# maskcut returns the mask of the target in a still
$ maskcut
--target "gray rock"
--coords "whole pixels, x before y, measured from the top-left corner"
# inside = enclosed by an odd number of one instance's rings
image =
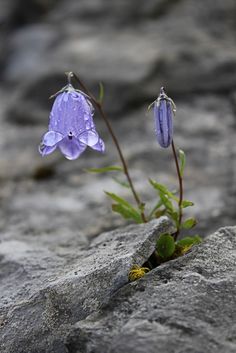
[[[235,91],[236,77],[235,54],[235,0],[198,0],[150,0],[137,5],[137,1],[78,0],[26,0],[1,0],[0,67],[1,74],[0,93],[0,202],[0,224],[2,251],[9,251],[1,264],[1,274],[6,295],[5,300],[10,303],[19,297],[35,296],[39,303],[35,312],[39,313],[45,302],[44,293],[41,300],[30,286],[31,277],[27,278],[29,269],[34,265],[38,272],[34,284],[40,288],[42,277],[46,282],[53,276],[57,278],[59,268],[68,269],[71,257],[76,264],[75,248],[80,252],[89,245],[90,239],[104,231],[127,223],[110,211],[110,202],[103,193],[103,189],[114,192],[133,202],[130,191],[115,184],[110,174],[100,175],[89,175],[83,172],[84,168],[105,166],[119,163],[116,153],[99,117],[94,115],[99,132],[106,142],[106,155],[87,151],[75,162],[66,161],[58,151],[43,160],[39,155],[36,147],[47,127],[49,111],[52,103],[47,98],[65,84],[64,71],[77,70],[94,93],[98,94],[98,82],[102,81],[105,86],[105,105],[125,153],[136,188],[149,209],[156,203],[156,197],[147,180],[149,176],[176,190],[176,175],[170,150],[161,150],[157,145],[153,128],[153,119],[146,114],[147,107],[157,95],[161,85],[165,85],[168,93],[176,101],[178,110],[175,122],[175,141],[177,146],[185,150],[187,157],[184,186],[185,198],[194,201],[195,209],[186,210],[185,216],[195,214],[199,222],[195,231],[204,237],[221,226],[235,224],[235,177],[236,173],[235,122]],[[16,248],[18,253],[28,254],[29,262],[19,266],[14,254]],[[18,313],[28,319],[36,316],[27,305]],[[66,348],[54,335],[53,351],[60,352]],[[56,296],[54,302],[59,304],[61,299]],[[15,280],[15,290],[10,283]],[[41,328],[38,320],[37,326],[40,332]],[[25,289],[20,285],[25,282]]]
[[[126,285],[113,295],[109,303],[96,314],[92,314],[86,319],[75,324],[74,329],[67,341],[67,345],[69,353],[98,353],[102,352],[117,353],[129,352],[134,353],[154,352],[173,353],[223,353],[234,353],[236,349],[236,244],[236,227],[228,227],[220,230],[207,238],[205,242],[194,248],[185,256],[161,265],[149,273],[143,278],[135,282]]]
[[[60,84],[58,73],[70,70],[78,71],[96,93],[99,82],[103,81],[106,85],[106,100],[112,103],[107,105],[110,112],[117,115],[156,96],[161,85],[167,86],[171,95],[178,96],[185,94],[207,93],[211,92],[223,94],[235,90],[236,76],[234,41],[235,30],[232,14],[235,10],[235,4],[232,0],[220,1],[199,1],[197,7],[194,0],[188,1],[151,1],[137,7],[135,1],[117,3],[112,5],[105,1],[79,2],[72,0],[54,4],[39,24],[31,24],[12,34],[8,44],[8,55],[4,72],[5,81],[17,83],[16,89],[22,92],[8,114],[9,119],[30,119],[18,113],[19,105],[25,107],[30,99],[36,106],[44,104],[41,95],[32,97],[29,90],[47,92],[47,85],[43,83],[40,77],[51,76]],[[32,112],[27,113],[35,121]]]
[[[0,278],[1,282],[1,318],[0,345],[5,353],[36,353],[46,352],[50,353],[67,352],[63,342],[66,334],[73,323],[86,317],[108,301],[114,292],[128,282],[128,274],[133,264],[142,265],[154,251],[156,239],[164,232],[170,230],[171,224],[165,217],[157,221],[154,221],[145,225],[131,226],[127,228],[102,234],[91,242],[89,246],[76,246],[72,243],[66,253],[61,251],[60,247],[56,246],[50,250],[40,247],[30,239],[27,243],[23,241],[3,241],[0,248],[1,264]]]
[[[52,7],[47,17],[43,19],[40,25],[19,30],[20,41],[22,48],[19,52],[19,44],[14,40],[9,43],[12,53],[12,57],[20,57],[26,51],[31,49],[31,54],[35,53],[35,44],[28,43],[29,38],[41,39],[39,49],[48,41],[48,32],[45,28],[50,28],[50,32],[60,36],[61,41],[54,46],[48,48],[47,54],[52,58],[57,57],[56,62],[50,63],[45,67],[45,58],[41,55],[41,63],[32,59],[29,67],[30,73],[41,72],[42,66],[46,70],[58,63],[65,66],[72,62],[76,65],[76,53],[80,63],[80,72],[86,70],[87,75],[94,74],[97,78],[97,72],[91,71],[92,66],[99,65],[99,72],[109,76],[113,73],[113,80],[121,81],[118,76],[119,71],[123,81],[127,78],[141,78],[139,70],[150,75],[153,71],[153,66],[158,65],[155,75],[162,79],[167,74],[177,91],[183,92],[183,81],[180,86],[172,74],[182,78],[190,78],[184,83],[191,84],[194,88],[209,86],[218,90],[223,79],[229,85],[234,79],[233,51],[231,46],[235,29],[233,25],[232,16],[236,4],[231,0],[226,0],[223,5],[220,1],[216,1],[213,6],[212,1],[199,1],[197,7],[194,1],[150,1],[137,7],[134,1],[128,2],[122,1],[111,6],[107,1],[93,1],[88,4],[86,1],[81,1],[79,7],[77,1],[71,0],[61,2]],[[26,72],[24,62],[19,60],[18,71],[13,70],[11,78],[23,76]],[[206,80],[195,80],[197,73],[203,76],[209,75],[210,79]],[[217,21],[220,14],[226,21]],[[125,65],[116,66],[123,59]],[[10,74],[12,64],[10,60],[8,64]],[[217,68],[219,72],[217,76],[213,77]],[[64,52],[63,58],[57,54]],[[220,54],[224,48],[224,57]],[[181,19],[185,17],[185,24]],[[41,38],[42,32],[46,35]],[[185,30],[187,25],[189,31]],[[87,70],[85,65],[87,59]]]

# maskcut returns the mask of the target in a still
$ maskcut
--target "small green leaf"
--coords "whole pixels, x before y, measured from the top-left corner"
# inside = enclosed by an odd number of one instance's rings
[[[124,206],[121,204],[112,204],[112,210],[117,213],[118,213],[126,219],[132,219],[137,223],[143,223],[142,219],[138,211],[132,209]]]
[[[137,223],[143,223],[142,218],[139,211],[134,208],[129,202],[124,199],[113,193],[107,192],[105,191],[106,194],[113,200],[117,202],[117,204],[113,204],[112,207],[113,211],[116,212],[120,213],[124,218],[130,218],[134,219]]]
[[[170,191],[168,189],[165,185],[158,183],[155,181],[151,179],[149,181],[152,186],[160,193],[158,194],[162,194],[169,197],[170,198],[176,201],[177,202],[180,200]]]
[[[160,198],[163,204],[170,213],[174,212],[174,208],[171,201],[170,201],[166,195],[162,194],[160,194]]]
[[[84,170],[91,173],[102,173],[112,171],[123,171],[123,168],[119,166],[107,166],[109,167],[95,168],[91,168]]]
[[[129,208],[131,208],[135,209],[130,203],[121,197],[113,193],[112,193],[105,191],[106,195],[107,195],[112,199],[118,203],[123,205]]]
[[[197,235],[196,235],[192,237],[186,237],[180,240],[176,243],[175,254],[174,252],[174,257],[178,257],[183,255],[191,249],[193,245],[196,245],[202,242],[202,238]]]
[[[197,222],[195,218],[189,218],[187,219],[182,223],[181,228],[188,229],[190,229],[194,227],[197,223]]]
[[[163,259],[165,260],[171,257],[175,250],[175,242],[173,237],[169,234],[162,234],[158,240],[157,243],[157,247],[156,247],[158,255]]]
[[[178,201],[178,199],[173,193],[169,191],[165,185],[158,183],[151,179],[149,181],[154,188],[159,192],[159,197],[160,195],[161,202],[166,208],[168,210],[171,212],[175,211],[174,210],[174,208],[171,201],[170,202],[169,198],[176,200],[174,201]]]
[[[178,228],[179,222],[179,213],[176,211],[172,211],[174,212],[169,212],[169,216],[172,218],[175,223],[177,228]]]
[[[200,236],[196,235],[191,237],[186,237],[182,239],[177,242],[177,245],[183,247],[187,246],[191,246],[196,245],[202,242],[202,240]]]
[[[100,103],[102,103],[104,98],[104,87],[102,83],[100,81],[99,86],[99,98],[98,99]]]
[[[182,208],[186,208],[194,205],[194,203],[188,200],[183,200],[182,202],[182,206],[181,204]]]
[[[180,173],[181,177],[183,177],[185,165],[186,163],[186,158],[185,154],[183,150],[179,149],[180,166]]]

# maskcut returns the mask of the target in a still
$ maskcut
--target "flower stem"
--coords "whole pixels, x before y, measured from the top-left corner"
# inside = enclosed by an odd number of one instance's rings
[[[128,166],[121,149],[120,145],[116,136],[109,120],[106,114],[100,101],[97,100],[93,94],[89,91],[85,85],[81,80],[75,73],[71,73],[71,77],[73,76],[82,89],[90,98],[92,102],[96,107],[104,121],[115,145],[122,164],[124,173],[125,174],[131,190],[134,198],[140,210],[141,216],[144,223],[148,222],[147,221],[146,217],[143,210],[142,211],[143,205],[134,187],[131,177],[129,173]]]
[[[180,169],[178,160],[175,145],[173,139],[171,145],[176,167],[179,184],[179,200],[178,204],[179,210],[179,216],[177,229],[175,235],[174,233],[174,238],[176,241],[179,234],[182,220],[182,210],[183,192],[183,179],[180,172]]]

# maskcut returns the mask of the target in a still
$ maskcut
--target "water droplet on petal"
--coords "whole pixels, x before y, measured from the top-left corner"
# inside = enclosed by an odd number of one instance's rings
[[[88,129],[89,130],[91,126],[90,123],[91,122],[86,121],[88,122],[85,122],[86,129]]]

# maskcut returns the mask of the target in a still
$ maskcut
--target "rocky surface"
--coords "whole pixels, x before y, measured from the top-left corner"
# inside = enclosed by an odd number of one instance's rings
[[[127,228],[102,234],[92,241],[90,245],[76,246],[70,245],[65,253],[64,248],[58,246],[49,250],[44,249],[32,241],[6,241],[1,243],[0,254],[1,258],[0,277],[1,292],[0,297],[0,348],[5,353],[36,353],[47,352],[53,353],[66,352],[64,344],[65,337],[72,324],[86,317],[108,301],[113,293],[128,282],[128,274],[134,263],[141,267],[154,251],[156,241],[161,234],[170,230],[171,225],[166,217],[141,226],[131,226]]]
[[[193,248],[184,256],[161,265],[136,282],[128,283],[128,272],[134,264],[143,265],[154,250],[156,240],[162,232],[166,232],[172,227],[166,217],[144,225],[129,227],[101,234],[88,245],[81,245],[76,248],[71,245],[66,252],[61,246],[47,251],[33,242],[20,241],[16,242],[6,241],[1,244],[1,271],[0,346],[4,353],[98,353],[102,352],[119,353],[128,351],[133,353],[154,352],[158,349],[163,352],[216,353],[234,353],[236,348],[236,333],[235,329],[236,309],[236,227],[223,228],[209,237],[201,244]]]
[[[168,94],[175,100],[178,109],[175,121],[175,144],[186,152],[187,158],[184,186],[185,198],[194,201],[195,207],[191,211],[199,221],[195,231],[204,237],[223,226],[235,225],[236,167],[235,121],[236,105],[236,52],[235,45],[236,31],[235,22],[236,4],[234,0],[198,0],[151,0],[143,2],[121,0],[110,2],[106,0],[49,0],[1,0],[0,31],[0,152],[0,252],[5,256],[1,258],[0,267],[2,282],[0,291],[10,290],[1,304],[5,305],[19,295],[27,301],[27,295],[36,296],[41,304],[40,295],[34,292],[26,273],[31,267],[39,271],[34,283],[40,287],[42,277],[46,286],[52,275],[58,276],[58,268],[69,268],[71,256],[76,260],[76,252],[86,251],[93,238],[102,232],[128,224],[110,211],[110,202],[102,190],[115,192],[133,202],[129,190],[115,183],[111,175],[87,175],[85,168],[119,164],[118,157],[100,117],[96,113],[95,120],[99,132],[106,144],[106,153],[102,155],[88,150],[75,162],[66,161],[58,152],[42,160],[36,147],[47,128],[49,112],[52,102],[47,98],[65,85],[64,71],[77,71],[94,93],[98,94],[98,82],[102,81],[105,86],[105,106],[126,156],[135,185],[149,211],[156,202],[156,197],[147,180],[149,176],[173,188],[177,187],[175,169],[170,150],[163,150],[157,144],[154,132],[152,115],[147,113],[147,107],[158,95],[160,86],[165,85]],[[85,321],[84,331],[86,348],[87,333]],[[24,254],[32,254],[27,263]],[[58,342],[57,353],[61,349]],[[122,176],[113,174],[122,180]],[[18,261],[23,265],[17,266]]]
[[[222,229],[207,238],[204,243],[194,248],[185,256],[164,264],[154,269],[141,279],[125,286],[115,293],[108,304],[99,313],[93,314],[75,325],[67,340],[68,353],[98,353],[102,352],[117,353],[129,352],[134,353],[153,352],[178,353],[176,352],[187,353],[233,353],[236,349],[236,328],[235,324],[236,312],[236,227]]]

